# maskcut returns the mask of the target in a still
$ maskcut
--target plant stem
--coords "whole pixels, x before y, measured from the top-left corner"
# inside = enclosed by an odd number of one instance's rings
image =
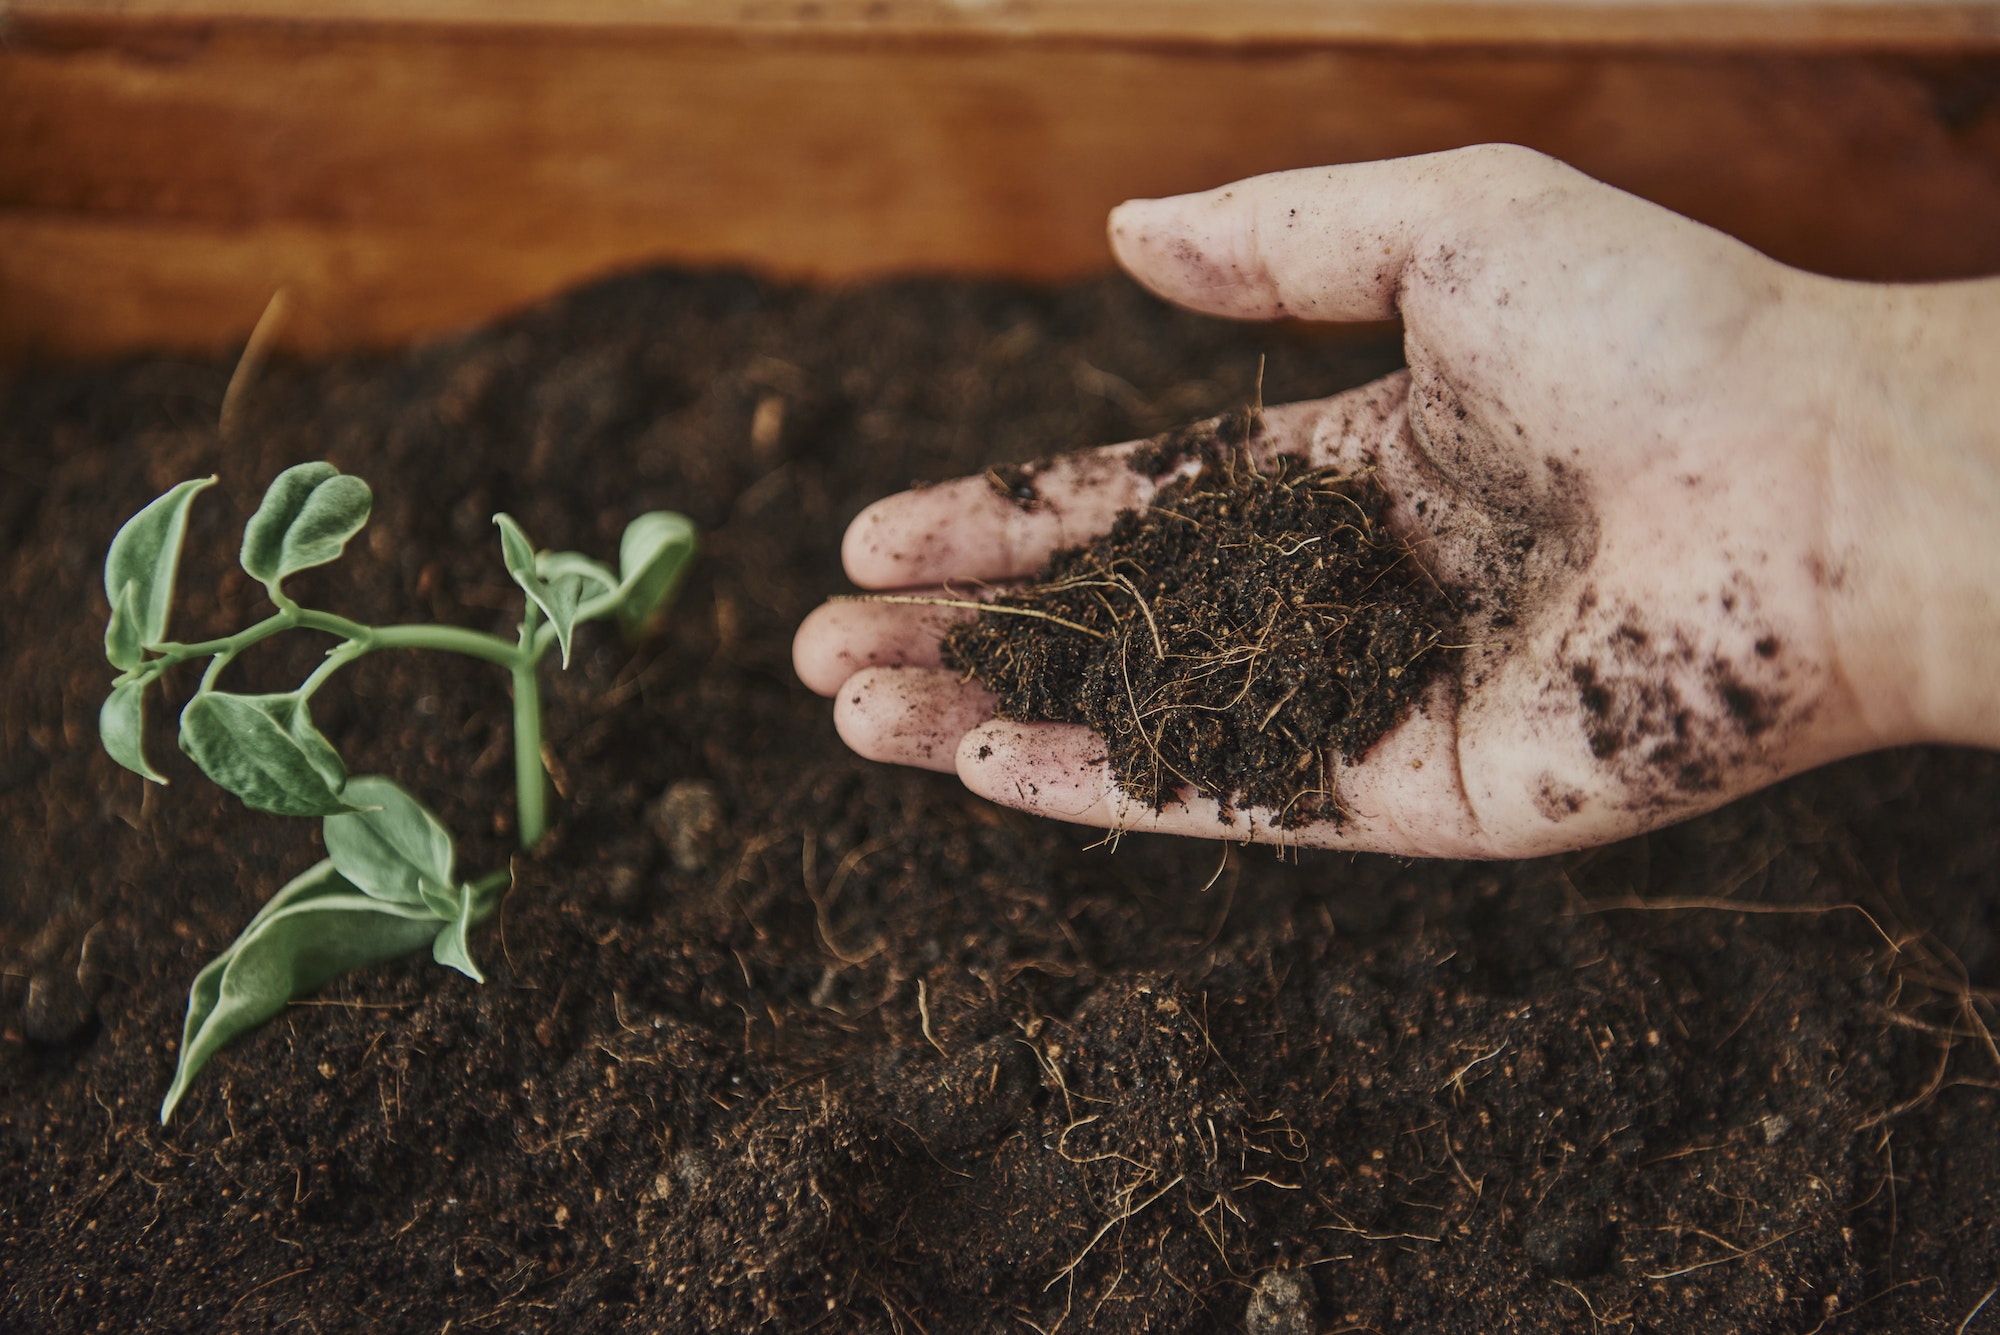
[[[462,654],[507,668],[512,677],[519,838],[523,847],[532,847],[545,833],[547,822],[546,777],[541,755],[542,735],[538,662],[553,642],[552,627],[542,625],[538,607],[529,600],[516,645],[490,634],[457,627],[423,624],[371,627],[337,615],[305,608],[275,590],[271,593],[279,613],[230,636],[194,644],[168,643],[155,646],[160,655],[143,666],[155,677],[181,662],[204,656],[212,657],[200,689],[211,690],[222,669],[249,647],[291,628],[312,629],[345,639],[300,687],[300,694],[309,699],[339,668],[375,650],[392,648],[435,650]]]
[[[513,879],[512,867],[500,869],[482,876],[465,887],[465,893],[484,900],[494,891],[508,886]],[[484,922],[498,906],[498,897],[494,896],[486,902],[483,908],[476,909],[473,919],[474,923]]]
[[[354,640],[335,648],[296,690],[301,699],[309,700],[332,675],[348,663],[368,652],[368,647]]]
[[[280,613],[228,637],[191,644],[168,642],[154,646],[162,656],[144,663],[143,668],[156,668],[160,671],[192,658],[227,654],[233,656],[252,645],[299,624],[290,616]]]
[[[380,648],[412,648],[446,650],[479,658],[511,669],[533,652],[536,646],[516,646],[490,634],[455,627],[418,624],[373,628],[341,616],[294,606],[228,637],[191,644],[171,642],[156,646],[161,657],[148,663],[160,670],[194,658],[214,656],[232,659],[253,645],[291,628],[305,628],[332,634],[360,645],[364,651]]]
[[[392,626],[372,629],[362,628],[366,637],[363,641],[369,649],[391,648],[432,649],[458,653],[485,660],[513,670],[525,665],[532,667],[535,658],[530,652],[489,634],[455,627],[418,624]]]
[[[518,826],[520,846],[531,849],[545,833],[547,817],[546,777],[542,757],[542,724],[536,641],[537,606],[528,600],[520,630],[520,647],[511,663]]]
[[[538,675],[535,665],[529,664],[513,670],[513,696],[515,760],[520,843],[523,848],[532,848],[544,834],[547,820],[546,779],[541,754],[541,716]]]

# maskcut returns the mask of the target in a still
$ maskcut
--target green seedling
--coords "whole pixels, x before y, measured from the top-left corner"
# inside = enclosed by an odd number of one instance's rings
[[[326,858],[282,888],[192,984],[177,1072],[159,1114],[167,1122],[195,1075],[217,1050],[339,974],[430,945],[435,960],[483,982],[468,945],[468,931],[491,913],[511,878],[505,869],[466,881],[458,876],[451,833],[417,799],[385,776],[350,776],[339,754],[313,724],[309,701],[341,668],[376,649],[443,649],[493,663],[511,673],[519,839],[524,848],[538,843],[548,824],[538,665],[553,646],[567,667],[576,626],[613,616],[636,629],[669,605],[696,548],[694,526],[678,513],[650,512],[634,520],[622,534],[618,572],[577,552],[537,552],[512,517],[496,514],[505,566],[526,597],[516,640],[451,626],[412,624],[376,627],[299,605],[281,587],[289,575],[336,560],[368,520],[373,498],[366,483],[320,461],[288,468],[274,480],[244,531],[240,564],[265,587],[276,614],[230,636],[190,644],[166,639],[176,573],[190,506],[214,478],[185,481],[144,507],[115,536],[106,559],[106,657],[120,672],[100,712],[100,736],[112,758],[152,782],[165,783],[143,752],[145,691],[167,671],[190,660],[208,659],[197,689],[180,714],[179,745],[210,778],[255,810],[322,818]],[[216,689],[218,677],[245,649],[294,629],[325,632],[339,641],[302,684],[285,694],[242,695]]]

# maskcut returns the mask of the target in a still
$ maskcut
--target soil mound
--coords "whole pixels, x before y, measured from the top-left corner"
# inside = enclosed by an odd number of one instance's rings
[[[1357,761],[1414,706],[1429,680],[1451,661],[1450,602],[1382,521],[1388,500],[1370,474],[1310,467],[1288,455],[1260,470],[1241,443],[1258,429],[1253,415],[1203,426],[1198,473],[1165,486],[1146,510],[1128,512],[1100,539],[1053,555],[1034,584],[995,600],[995,609],[953,629],[945,641],[945,660],[992,690],[1003,719],[1090,724],[1106,739],[1113,772],[1125,790],[1157,810],[1188,788],[1219,799],[1227,823],[1237,804],[1271,809],[1286,828],[1341,817],[1333,761]],[[1191,449],[1184,432],[1141,452],[1134,467],[1156,470],[1163,452]]]
[[[1398,344],[1360,346],[1171,312],[1122,282],[1040,290],[937,280],[823,293],[720,275],[640,274],[601,284],[498,325],[395,357],[266,365],[227,437],[214,430],[231,359],[24,371],[0,396],[0,1331],[742,1332],[1124,1335],[1253,1331],[1723,1335],[1991,1335],[2000,1305],[2000,1096],[1989,1034],[2000,1024],[2000,755],[1931,749],[1835,765],[1649,837],[1563,858],[1487,865],[1230,847],[1072,828],[991,807],[949,776],[876,766],[851,754],[789,665],[798,620],[843,585],[833,553],[862,506],[907,484],[1153,432],[1251,400],[1260,353],[1270,402],[1323,396],[1394,369]],[[419,956],[348,975],[218,1055],[169,1127],[156,1123],[192,978],[278,886],[322,855],[317,823],[247,812],[173,747],[171,706],[154,711],[148,751],[175,782],[149,790],[98,746],[104,546],[123,518],[182,477],[222,474],[191,520],[173,633],[191,639],[261,615],[263,593],[236,565],[242,523],[280,467],[324,457],[373,484],[375,518],[339,564],[298,575],[300,596],[368,621],[430,619],[504,631],[520,611],[489,516],[505,509],[550,547],[606,550],[635,511],[674,507],[701,525],[705,556],[659,635],[629,642],[595,625],[544,683],[560,799],[547,846],[513,857],[506,678],[441,654],[373,654],[315,697],[316,719],[359,769],[405,780],[460,837],[462,866],[514,865],[518,881],[478,940],[485,987]],[[239,690],[288,689],[326,647],[303,636],[230,668]]]

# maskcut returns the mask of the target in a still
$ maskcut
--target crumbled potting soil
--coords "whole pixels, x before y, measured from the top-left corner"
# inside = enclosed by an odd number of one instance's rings
[[[1312,468],[1286,455],[1260,470],[1244,447],[1257,430],[1255,414],[1241,414],[1164,436],[1141,451],[1133,467],[1159,477],[1192,451],[1204,461],[1198,473],[1162,487],[1146,510],[1127,512],[1104,536],[1053,555],[1031,584],[994,599],[994,608],[947,633],[943,660],[988,688],[1003,719],[1088,724],[1105,739],[1110,767],[1121,788],[1156,810],[1190,790],[1217,798],[1226,824],[1239,804],[1269,809],[1282,828],[1341,818],[1333,762],[1358,760],[1413,707],[1431,678],[1450,661],[1450,602],[1382,522],[1389,502],[1371,475]]]
[[[829,293],[658,273],[609,282],[487,329],[396,357],[269,365],[216,433],[229,359],[27,370],[0,393],[0,1331],[68,1331],[1057,1332],[1993,1332],[2000,1307],[2000,1092],[1987,1032],[2000,971],[2000,764],[1984,753],[1910,750],[1832,767],[1649,837],[1574,856],[1488,865],[1263,850],[1072,829],[984,805],[950,778],[859,761],[788,666],[792,630],[840,581],[838,536],[862,505],[902,486],[1162,429],[1250,402],[1260,353],[1268,402],[1327,393],[1390,370],[1398,353],[1174,314],[1118,282],[1047,291],[930,281]],[[191,979],[277,887],[320,856],[317,822],[246,813],[174,749],[172,698],[154,706],[149,752],[173,784],[149,788],[100,751],[102,554],[120,521],[178,479],[220,473],[193,513],[173,633],[191,639],[262,616],[261,592],[234,561],[241,524],[280,467],[323,456],[374,484],[375,519],[339,563],[295,577],[298,597],[369,621],[438,620],[506,633],[520,611],[489,516],[505,509],[543,546],[608,555],[633,512],[676,507],[703,526],[706,551],[674,617],[649,640],[583,627],[570,671],[545,671],[556,826],[534,856],[514,852],[505,674],[441,654],[375,654],[316,696],[317,719],[357,771],[396,775],[457,831],[467,872],[514,863],[516,886],[472,943],[485,986],[419,956],[345,977],[217,1056],[169,1127],[156,1123]],[[237,690],[289,688],[327,647],[307,634],[270,642],[229,669]]]

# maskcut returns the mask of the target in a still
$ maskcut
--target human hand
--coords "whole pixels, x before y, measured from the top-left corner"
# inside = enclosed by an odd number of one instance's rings
[[[1156,812],[1119,792],[1094,735],[1078,726],[995,721],[987,694],[940,665],[938,637],[963,610],[835,601],[809,616],[794,645],[800,678],[836,701],[836,722],[847,743],[869,758],[958,772],[972,790],[1008,806],[1091,825],[1438,856],[1519,857],[1606,841],[1710,808],[1779,777],[1858,750],[1920,738],[1994,741],[1993,708],[1911,656],[1916,647],[1996,646],[1990,548],[1972,629],[1912,616],[1912,593],[1946,593],[1933,561],[1905,559],[1917,524],[1992,515],[2000,470],[1981,442],[1969,485],[1914,464],[1941,458],[1878,367],[1919,353],[1917,289],[1869,289],[1794,272],[1718,234],[1521,149],[1490,147],[1397,161],[1277,174],[1200,195],[1122,205],[1110,222],[1117,257],[1144,285],[1185,306],[1238,319],[1404,320],[1409,369],[1343,396],[1268,410],[1258,449],[1349,469],[1373,466],[1393,503],[1387,519],[1441,584],[1472,594],[1463,655],[1409,718],[1336,776],[1343,821],[1279,830],[1265,812],[1223,825],[1213,799],[1191,795]],[[862,588],[907,590],[1029,577],[1053,550],[1089,540],[1159,485],[1116,462],[1127,446],[1063,457],[1033,479],[1040,505],[1024,511],[975,477],[891,497],[865,510],[848,531],[842,559]],[[1953,379],[1933,354],[1931,379]]]

